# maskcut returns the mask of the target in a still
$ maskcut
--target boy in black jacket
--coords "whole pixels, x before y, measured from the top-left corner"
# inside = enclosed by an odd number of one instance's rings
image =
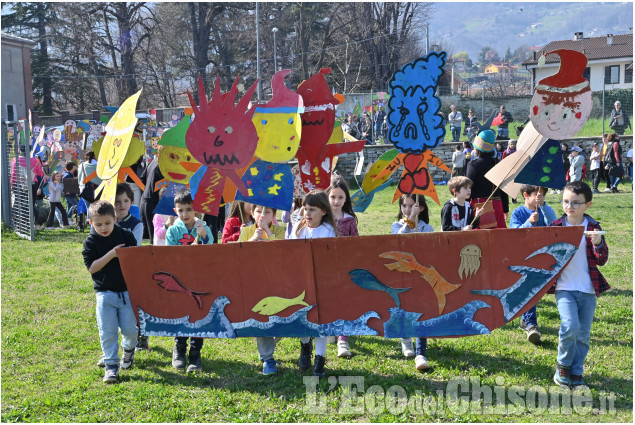
[[[105,201],[97,201],[90,205],[89,211],[91,227],[90,233],[84,243],[82,252],[85,264],[93,279],[97,302],[96,312],[105,369],[104,382],[111,383],[118,381],[119,367],[126,370],[133,365],[138,328],[119,261],[117,257],[116,248],[137,245],[135,237],[130,231],[115,224],[115,210],[112,204]],[[118,332],[120,328],[123,337],[122,342],[124,353],[120,365],[118,354]]]

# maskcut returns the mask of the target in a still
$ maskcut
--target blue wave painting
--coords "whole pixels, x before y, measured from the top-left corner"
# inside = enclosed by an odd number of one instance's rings
[[[142,335],[155,336],[182,336],[210,338],[235,338],[236,336],[232,325],[225,315],[224,310],[225,306],[230,303],[229,299],[224,296],[219,296],[214,302],[209,312],[205,318],[192,323],[189,320],[189,316],[173,319],[166,319],[153,316],[145,312],[140,308],[138,309],[139,313],[140,328]]]
[[[366,325],[367,321],[372,317],[379,318],[379,316],[376,312],[372,311],[365,313],[359,318],[353,321],[345,321],[341,319],[331,323],[322,325],[311,322],[307,319],[307,314],[315,305],[305,307],[288,317],[270,316],[267,322],[261,322],[254,319],[249,319],[246,321],[232,324],[237,337],[281,336],[296,337],[308,336],[321,337],[329,335],[379,335],[376,331]]]
[[[474,321],[473,316],[480,308],[490,308],[488,304],[482,301],[475,300],[452,312],[427,320],[419,322],[418,320],[422,313],[416,313],[408,312],[396,307],[389,309],[390,315],[389,320],[384,323],[384,336],[387,338],[410,337],[437,337],[457,335],[469,335],[490,334],[490,330],[480,322]]]
[[[551,255],[555,260],[555,264],[551,265],[551,270],[534,268],[525,266],[510,266],[509,269],[522,275],[513,285],[503,290],[471,290],[473,294],[490,295],[499,298],[503,308],[505,321],[508,322],[542,289],[548,284],[551,280],[566,264],[578,249],[576,246],[563,242],[559,242],[539,249],[530,255],[525,259],[527,260],[537,255],[545,253]]]

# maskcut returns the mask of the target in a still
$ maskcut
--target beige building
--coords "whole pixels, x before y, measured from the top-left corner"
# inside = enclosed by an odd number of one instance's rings
[[[31,59],[30,50],[38,43],[16,36],[2,33],[0,46],[2,51],[1,64],[1,113],[2,121],[14,121],[20,118],[27,118],[28,110],[33,108],[33,92],[31,68]]]

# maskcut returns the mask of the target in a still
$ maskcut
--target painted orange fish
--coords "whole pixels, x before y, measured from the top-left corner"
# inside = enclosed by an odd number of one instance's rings
[[[427,267],[420,264],[416,259],[413,254],[397,251],[390,251],[379,255],[380,258],[396,260],[396,263],[385,264],[385,267],[390,270],[394,270],[402,272],[407,272],[416,271],[420,273],[423,279],[429,283],[434,291],[438,301],[439,314],[443,313],[446,303],[446,295],[454,291],[459,288],[462,284],[453,284],[444,279],[440,274],[433,266]]]
[[[154,272],[153,277],[163,289],[169,291],[185,293],[194,299],[199,309],[202,309],[202,301],[200,296],[210,294],[210,292],[201,292],[193,291],[180,282],[178,278],[172,274],[168,272],[164,272]]]

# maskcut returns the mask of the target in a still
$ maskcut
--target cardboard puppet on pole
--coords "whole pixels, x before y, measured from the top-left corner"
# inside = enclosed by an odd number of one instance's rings
[[[330,138],[334,128],[335,120],[335,106],[341,102],[331,93],[324,76],[330,73],[331,68],[322,68],[319,73],[314,75],[299,85],[297,93],[302,96],[305,112],[301,114],[302,122],[302,136],[297,154],[303,188],[306,193],[317,188],[326,189],[330,184],[330,177],[333,167],[333,158],[337,155],[349,152],[357,152],[363,149],[365,141],[345,142],[328,144]]]
[[[448,172],[452,172],[431,150],[443,141],[445,130],[439,113],[441,105],[439,98],[435,96],[439,79],[444,71],[446,52],[432,52],[424,58],[420,58],[404,66],[394,74],[389,83],[391,93],[388,105],[388,140],[400,151],[389,164],[377,175],[376,180],[391,174],[403,165],[404,169],[393,198],[393,203],[403,194],[419,194],[429,196],[439,205],[438,196],[427,167],[428,162]]]
[[[300,143],[302,132],[301,114],[304,110],[302,97],[296,93],[286,88],[284,84],[284,77],[289,74],[291,70],[280,70],[272,77],[272,86],[273,96],[270,102],[256,105],[256,111],[252,120],[258,135],[258,142],[255,153],[259,159],[249,166],[242,177],[242,181],[247,189],[247,197],[238,191],[236,199],[254,204],[282,210],[289,210],[293,200],[294,178],[287,162],[295,157]]]
[[[250,100],[257,86],[257,81],[249,88],[237,104],[234,103],[238,90],[238,76],[224,99],[221,98],[220,80],[217,76],[213,95],[208,103],[202,78],[199,74],[199,95],[200,105],[197,106],[190,92],[188,94],[195,116],[186,133],[186,146],[193,157],[201,163],[204,169],[194,201],[194,210],[206,214],[217,215],[226,179],[230,179],[242,194],[247,196],[247,189],[237,174],[237,170],[247,165],[254,155],[258,138],[252,119],[256,105],[249,107]]]
[[[560,67],[557,73],[541,80],[535,89],[531,104],[530,117],[531,121],[521,134],[517,143],[517,151],[503,160],[487,173],[486,177],[512,197],[517,196],[521,183],[558,189],[562,189],[566,183],[563,178],[565,172],[558,163],[561,157],[559,145],[557,141],[575,136],[588,120],[592,107],[592,94],[588,80],[582,78],[587,62],[585,55],[576,51],[561,49],[546,53],[546,55],[557,55],[560,59]]]
[[[267,336],[382,335],[389,338],[418,336],[425,337],[455,337],[486,334],[514,319],[537,303],[572,257],[582,236],[583,228],[573,226],[464,232],[445,232],[279,241],[214,245],[170,246],[149,246],[117,249],[133,308],[139,319],[143,335],[225,338]],[[244,270],[244,259],[249,259],[249,271]]]

